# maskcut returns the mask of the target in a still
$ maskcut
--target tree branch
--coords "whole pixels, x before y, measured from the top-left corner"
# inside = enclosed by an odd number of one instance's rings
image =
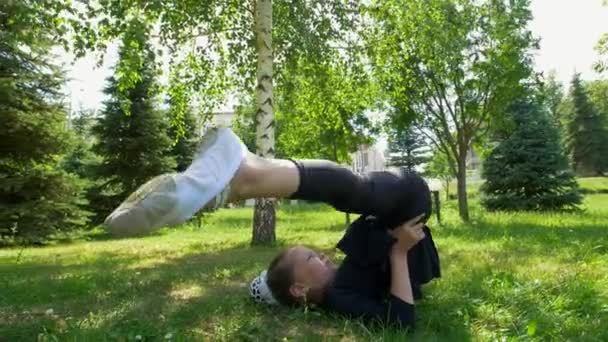
[[[442,121],[443,133],[440,128],[430,128],[436,133],[437,140],[421,129],[424,135],[428,137],[438,148],[443,148],[446,154],[450,156],[450,152],[452,153],[455,159],[458,159],[458,148],[456,144],[445,119],[445,117],[435,116],[441,123]]]
[[[418,73],[418,78],[421,80],[425,87],[429,92],[431,97],[435,103],[439,108],[440,111],[443,116],[445,116],[445,111],[443,107],[441,99],[437,99],[436,95],[438,94],[442,96],[441,92],[439,90],[431,88],[431,87],[426,81],[426,74],[416,65],[418,64],[414,64],[416,72]]]
[[[437,149],[441,151],[445,154],[448,161],[449,166],[454,176],[456,173],[456,164],[450,153],[450,150],[446,144],[447,143],[441,140],[442,139],[437,140],[431,135],[424,130],[425,129],[420,128],[419,131],[420,131],[435,145]]]
[[[468,145],[466,137],[470,136],[468,130],[469,124],[466,119],[466,114],[464,102],[463,103],[464,94],[461,87],[459,86],[458,81],[455,76],[452,81],[456,95],[456,101],[460,109],[458,113],[460,117],[461,122],[461,126],[459,132],[461,132],[461,138],[465,140],[464,143]]]
[[[423,104],[426,106],[428,111],[438,120],[441,125],[441,128],[433,128],[436,132],[438,137],[441,139],[442,136],[444,136],[447,143],[450,147],[455,156],[458,156],[457,147],[456,143],[453,138],[450,131],[449,126],[446,119],[444,115],[437,114],[428,103],[427,101],[423,100]],[[441,130],[443,130],[443,135],[441,131]]]
[[[459,125],[456,114],[447,98],[446,94],[446,90],[445,86],[438,82],[432,73],[429,73],[430,78],[437,92],[441,97],[445,103],[447,108],[456,127],[456,131],[460,131],[461,127]],[[457,93],[457,98],[459,98],[458,94]]]
[[[182,35],[179,36],[179,39],[190,39],[206,37],[212,36],[216,36],[221,33],[236,31],[239,29],[237,28],[227,28],[227,29],[216,31],[211,31],[205,32],[199,31],[199,33]],[[161,39],[165,37],[163,35],[155,34],[154,34],[149,36],[152,38],[157,38]]]
[[[255,8],[256,0],[251,0],[248,2],[248,6],[247,4],[245,5],[246,11],[250,13],[252,16],[253,18],[255,15]]]
[[[480,129],[483,122],[485,122],[489,115],[489,111],[487,108],[488,104],[490,100],[491,95],[490,87],[491,89],[491,81],[487,81],[486,89],[483,94],[483,104],[481,108],[483,114],[481,115],[480,116],[477,122],[473,122],[469,123],[474,126],[472,131],[476,131]]]

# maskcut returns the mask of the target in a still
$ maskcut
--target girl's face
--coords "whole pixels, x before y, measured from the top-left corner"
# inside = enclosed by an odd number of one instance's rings
[[[332,280],[335,274],[336,268],[332,261],[327,256],[318,253],[304,246],[295,246],[290,249],[286,255],[287,261],[293,265],[294,269],[294,283],[290,289],[291,294],[297,298],[301,298],[305,296],[309,290],[317,290],[324,289]]]

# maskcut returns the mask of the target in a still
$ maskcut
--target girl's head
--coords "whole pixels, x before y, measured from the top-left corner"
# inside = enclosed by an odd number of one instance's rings
[[[285,250],[274,258],[269,267],[266,276],[266,283],[271,292],[273,297],[280,303],[286,305],[294,305],[307,302],[312,303],[319,301],[325,288],[330,284],[334,276],[336,268],[329,258],[323,254],[318,253],[304,246],[296,246]]]

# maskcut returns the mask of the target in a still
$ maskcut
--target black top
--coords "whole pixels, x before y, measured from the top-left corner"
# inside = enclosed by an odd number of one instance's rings
[[[361,318],[367,321],[377,321],[406,328],[413,329],[415,318],[414,305],[405,302],[390,293],[390,275],[389,252],[392,246],[396,241],[376,218],[371,216],[362,216],[351,225],[337,247],[347,255],[335,274],[335,279],[326,293],[321,307],[354,318]],[[425,225],[424,229],[426,237],[408,252],[408,263],[412,288],[416,299],[421,298],[420,285],[427,283],[434,278],[440,277],[439,258],[429,229]]]

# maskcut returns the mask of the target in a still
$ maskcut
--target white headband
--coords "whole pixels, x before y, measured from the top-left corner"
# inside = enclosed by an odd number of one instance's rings
[[[251,282],[250,287],[250,294],[256,302],[270,304],[274,305],[278,303],[271,293],[270,289],[267,284],[267,271],[265,270]]]

